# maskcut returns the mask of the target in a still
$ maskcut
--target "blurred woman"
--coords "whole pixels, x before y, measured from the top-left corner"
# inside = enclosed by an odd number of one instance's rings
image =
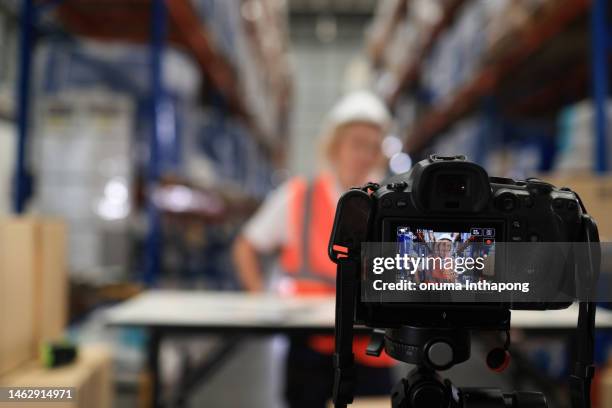
[[[450,235],[444,234],[434,243],[434,249],[435,257],[441,261],[436,263],[432,273],[433,282],[441,282],[454,283],[456,280],[456,275],[452,266],[444,261],[452,256],[452,239]]]
[[[240,279],[246,290],[253,292],[262,291],[265,286],[259,259],[262,255],[276,252],[282,271],[281,277],[272,286],[281,293],[296,296],[334,295],[336,267],[328,258],[327,247],[333,224],[336,204],[342,192],[370,181],[379,179],[382,162],[381,143],[390,122],[390,115],[381,101],[370,93],[362,91],[347,95],[331,110],[324,135],[324,151],[327,167],[311,180],[301,177],[291,179],[270,195],[246,226],[234,245],[234,258]],[[316,408],[325,406],[332,396],[333,374],[332,356],[334,345],[333,336],[312,336],[308,338],[291,338],[287,362],[285,396],[291,408],[300,407]],[[366,356],[365,351],[368,339],[359,337],[355,341],[354,350],[357,367],[356,393],[363,395],[389,394],[391,386],[390,370],[391,360],[386,354],[378,358]]]

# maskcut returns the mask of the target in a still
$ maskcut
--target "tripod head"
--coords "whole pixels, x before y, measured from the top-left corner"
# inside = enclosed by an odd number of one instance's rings
[[[446,370],[457,364],[467,361],[470,356],[470,334],[468,330],[463,328],[438,328],[407,326],[402,326],[398,328],[386,329],[384,337],[384,348],[388,355],[397,360],[435,370]]]
[[[387,329],[384,333],[380,331],[374,332],[372,344],[378,345],[378,348],[371,347],[367,352],[373,355],[380,354],[383,345],[388,355],[397,360],[417,365],[393,387],[391,396],[393,408],[452,408],[456,407],[469,408],[491,407],[496,408],[547,408],[547,403],[543,394],[535,392],[521,392],[503,393],[500,389],[488,388],[457,388],[448,379],[444,379],[435,371],[448,369],[457,364],[467,361],[470,357],[471,332],[464,328],[440,328],[409,326],[402,326],[398,328]],[[382,342],[379,336],[383,336]]]
[[[392,408],[417,408],[421,407],[436,408],[479,408],[483,407],[492,408],[548,408],[544,394],[536,392],[519,392],[503,393],[500,389],[488,388],[457,388],[447,379],[442,379],[436,372],[422,366],[417,366],[392,389]]]

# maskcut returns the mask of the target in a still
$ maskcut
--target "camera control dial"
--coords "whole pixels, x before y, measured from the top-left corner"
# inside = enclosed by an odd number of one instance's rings
[[[446,368],[451,365],[454,360],[454,352],[452,346],[446,342],[442,341],[433,341],[426,349],[426,357],[433,368],[438,369],[442,369]]]

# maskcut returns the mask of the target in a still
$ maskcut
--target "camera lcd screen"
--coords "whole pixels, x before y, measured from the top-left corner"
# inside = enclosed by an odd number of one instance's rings
[[[407,276],[401,278],[419,282],[442,282],[457,283],[476,282],[483,279],[492,279],[495,275],[495,269],[494,265],[496,236],[499,232],[495,226],[468,225],[462,228],[456,228],[424,226],[401,225],[397,226],[396,233],[398,252],[402,257],[406,255],[413,260],[411,270],[405,271]]]
[[[362,246],[363,265],[361,283],[362,301],[374,303],[469,304],[506,304],[512,307],[528,308],[537,305],[559,304],[564,308],[574,297],[572,282],[564,279],[564,269],[571,255],[571,248],[555,243],[508,242],[503,221],[493,219],[471,220],[430,220],[403,218],[390,218],[383,221],[383,242],[375,242]]]

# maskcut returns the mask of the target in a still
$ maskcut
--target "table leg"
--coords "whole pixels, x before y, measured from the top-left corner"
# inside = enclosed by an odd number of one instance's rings
[[[148,371],[151,378],[151,397],[150,399],[152,408],[158,408],[162,406],[161,399],[161,393],[160,362],[159,355],[160,357],[160,352],[161,334],[159,330],[155,329],[150,329],[148,347]]]
[[[207,381],[231,356],[243,341],[243,336],[238,335],[221,338],[218,345],[212,350],[208,352],[208,356],[203,359],[197,366],[191,368],[190,372],[187,378],[183,378],[175,395],[172,406],[180,407],[184,407],[186,402],[193,391]]]

